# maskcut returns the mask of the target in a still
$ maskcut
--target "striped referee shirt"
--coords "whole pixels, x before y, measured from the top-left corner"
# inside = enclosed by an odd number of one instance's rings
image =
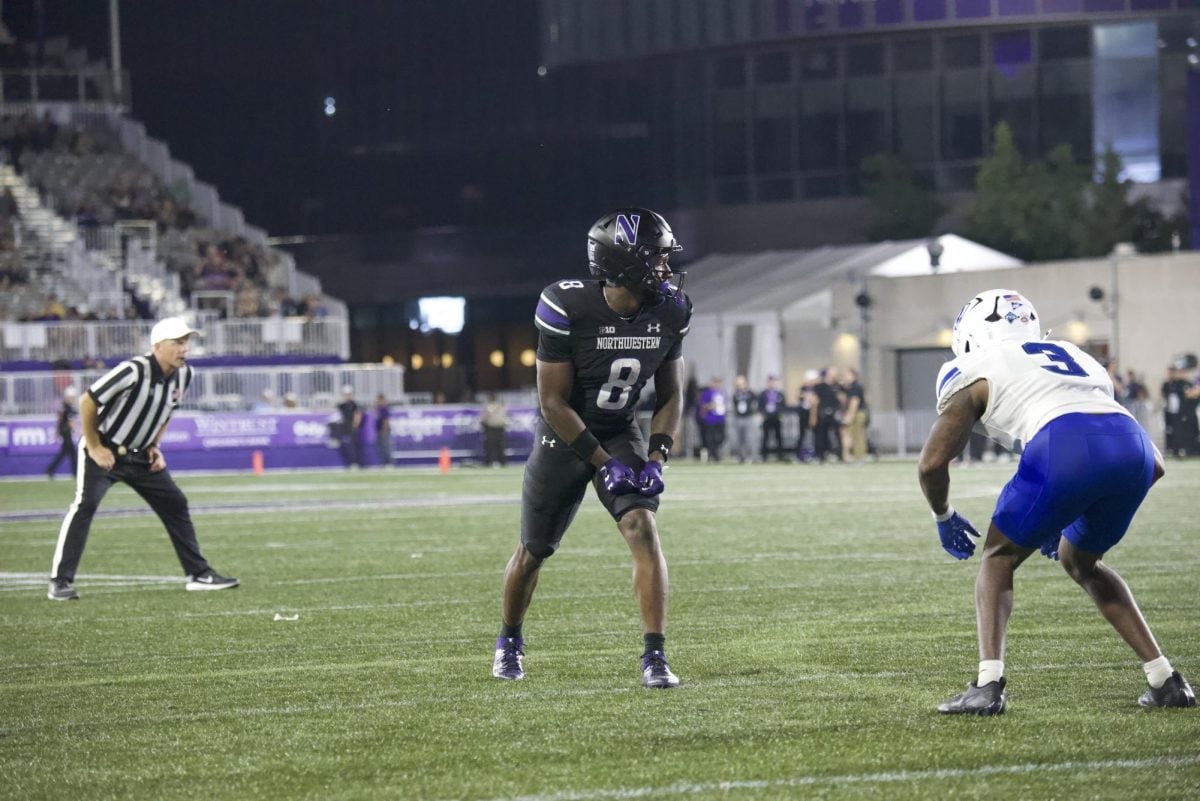
[[[87,391],[98,408],[98,429],[105,442],[135,450],[141,450],[153,444],[158,431],[167,423],[192,381],[194,370],[187,363],[168,377],[164,373],[152,353],[125,360],[91,385]]]

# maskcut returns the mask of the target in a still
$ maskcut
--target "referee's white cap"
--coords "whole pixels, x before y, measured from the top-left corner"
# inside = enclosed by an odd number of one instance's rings
[[[153,326],[150,337],[152,346],[162,341],[178,339],[193,334],[199,334],[198,330],[194,328],[185,320],[181,317],[171,317],[161,320]]]

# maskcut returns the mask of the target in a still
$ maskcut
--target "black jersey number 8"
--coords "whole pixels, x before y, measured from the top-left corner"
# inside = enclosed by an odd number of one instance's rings
[[[1048,365],[1042,365],[1042,369],[1058,374],[1083,377],[1088,375],[1085,369],[1066,352],[1061,346],[1048,342],[1027,342],[1022,347],[1027,354],[1034,355],[1045,355],[1052,363]]]
[[[640,375],[641,366],[639,360],[634,358],[618,358],[611,363],[609,380],[600,387],[596,405],[603,410],[618,410],[624,408],[629,401],[632,390]]]

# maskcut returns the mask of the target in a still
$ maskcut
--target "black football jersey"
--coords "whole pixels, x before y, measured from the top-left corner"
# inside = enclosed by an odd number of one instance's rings
[[[570,404],[590,429],[601,438],[625,429],[633,419],[642,389],[663,362],[680,358],[683,338],[689,330],[692,308],[690,300],[681,292],[654,305],[646,304],[630,319],[621,318],[608,304],[603,295],[603,282],[596,280],[565,280],[549,285],[540,295],[534,321],[539,329],[538,359],[547,362],[571,362],[575,370]]]

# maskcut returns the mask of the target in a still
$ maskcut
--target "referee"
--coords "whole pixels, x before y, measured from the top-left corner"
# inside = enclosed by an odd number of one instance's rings
[[[183,318],[164,318],[151,329],[152,353],[124,361],[90,386],[79,403],[83,435],[79,445],[82,457],[76,476],[78,489],[61,526],[53,558],[48,593],[50,600],[75,600],[79,597],[72,585],[95,512],[107,491],[117,481],[124,481],[148,502],[165,526],[187,578],[186,590],[216,590],[238,587],[239,580],[218,575],[201,555],[186,498],[168,473],[159,444],[171,416],[191,382],[194,371],[186,362],[189,337],[197,332]]]

